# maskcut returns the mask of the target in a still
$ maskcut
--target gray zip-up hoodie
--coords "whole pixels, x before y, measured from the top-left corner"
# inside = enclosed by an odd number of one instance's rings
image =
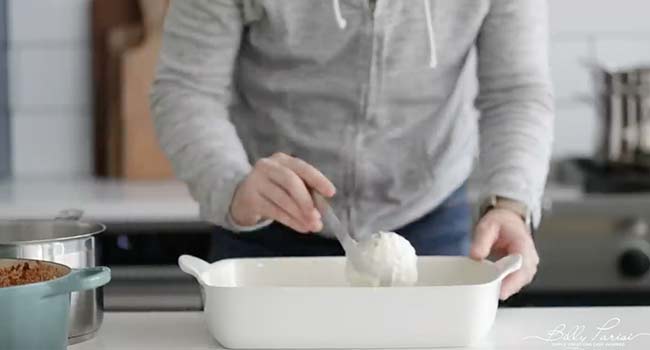
[[[338,187],[333,206],[354,235],[394,229],[413,221],[435,208],[468,178],[478,154],[484,195],[498,195],[520,200],[532,209],[534,222],[538,222],[542,195],[549,163],[554,113],[547,57],[547,5],[546,0],[377,0],[374,7],[366,0],[174,0],[166,20],[163,45],[152,96],[152,106],[160,142],[173,164],[178,177],[188,183],[192,195],[200,204],[202,217],[226,228],[235,229],[227,217],[234,190],[257,159],[282,151],[306,160],[322,171]]]

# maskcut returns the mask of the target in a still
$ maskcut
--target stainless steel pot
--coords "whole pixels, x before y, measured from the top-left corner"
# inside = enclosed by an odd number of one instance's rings
[[[57,262],[76,269],[95,267],[97,263],[96,235],[106,230],[104,225],[79,221],[82,212],[78,210],[67,210],[60,213],[55,220],[0,220],[0,257],[15,258],[36,259]],[[73,344],[92,338],[100,327],[103,317],[103,307],[102,288],[78,292],[73,292],[71,296],[70,324],[68,338],[69,344]]]

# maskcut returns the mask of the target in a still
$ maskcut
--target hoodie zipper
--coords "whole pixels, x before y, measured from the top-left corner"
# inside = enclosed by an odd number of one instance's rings
[[[375,98],[376,92],[372,89],[376,84],[376,70],[377,50],[379,50],[379,36],[376,25],[377,6],[379,5],[380,0],[368,0],[366,3],[368,18],[369,28],[367,28],[370,38],[370,50],[369,55],[366,60],[366,65],[368,66],[366,86],[363,92],[361,110],[361,115],[354,122],[352,139],[354,149],[352,153],[351,160],[352,165],[351,182],[349,190],[349,199],[347,211],[349,233],[350,231],[354,238],[359,232],[354,231],[355,214],[354,209],[358,194],[357,193],[359,171],[358,157],[361,147],[361,141],[362,125],[369,117],[372,113],[371,106]]]

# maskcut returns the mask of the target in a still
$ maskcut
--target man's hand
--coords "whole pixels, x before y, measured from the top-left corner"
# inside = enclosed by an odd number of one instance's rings
[[[310,192],[311,187],[326,197],[332,197],[335,193],[335,187],[323,174],[314,167],[302,160],[282,153],[277,153],[272,156],[258,160],[249,174],[238,186],[232,200],[230,210],[231,217],[238,225],[251,226],[263,219],[273,219],[301,233],[317,232],[322,229],[321,215],[315,207]]]
[[[523,264],[521,269],[511,274],[504,279],[499,297],[504,300],[516,293],[523,287],[531,282],[537,271],[537,266],[540,261],[532,238],[523,219],[511,210],[495,208],[488,211],[479,222],[475,230],[475,234],[470,252],[471,257],[478,260],[485,259],[492,253],[498,257],[519,253],[523,256]]]

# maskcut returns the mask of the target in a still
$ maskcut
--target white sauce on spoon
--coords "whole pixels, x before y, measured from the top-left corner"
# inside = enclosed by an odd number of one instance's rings
[[[417,259],[415,250],[408,240],[396,233],[379,231],[359,241],[354,252],[355,257],[349,257],[346,261],[346,277],[351,286],[413,286],[418,280]],[[352,263],[351,259],[358,263]],[[363,265],[363,269],[358,268]]]

